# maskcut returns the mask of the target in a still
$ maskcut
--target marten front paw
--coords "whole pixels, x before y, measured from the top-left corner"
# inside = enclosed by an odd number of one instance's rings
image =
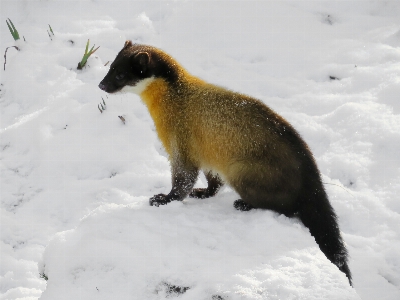
[[[196,198],[203,199],[211,197],[211,196],[208,189],[206,188],[195,188],[197,189],[193,189],[191,193],[189,195],[190,198]]]
[[[166,205],[167,203],[171,202],[167,195],[163,194],[159,194],[150,198],[149,201],[150,206],[154,206],[158,207],[160,205]]]

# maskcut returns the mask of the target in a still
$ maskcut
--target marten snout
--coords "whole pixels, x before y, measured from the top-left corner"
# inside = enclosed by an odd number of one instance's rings
[[[114,93],[119,91],[125,86],[133,81],[131,77],[127,72],[127,71],[122,68],[111,67],[109,71],[102,81],[99,83],[98,87],[102,90],[108,93]]]
[[[140,79],[135,74],[132,67],[126,59],[118,59],[118,57],[110,67],[110,69],[107,74],[102,81],[98,85],[100,89],[108,93],[114,93],[119,91],[128,85],[135,85]]]
[[[101,90],[106,91],[107,89],[106,85],[104,84],[102,83],[104,82],[100,82],[99,87]]]

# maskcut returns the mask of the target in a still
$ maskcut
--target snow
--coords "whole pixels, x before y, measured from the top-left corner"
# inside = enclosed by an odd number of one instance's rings
[[[400,149],[400,1],[320,1],[1,1],[0,50],[15,44],[4,21],[9,17],[26,41],[16,42],[22,50],[8,49],[6,70],[0,72],[1,267],[0,272],[0,299],[161,299],[177,297],[189,299],[400,299],[400,162],[398,153]],[[193,74],[210,82],[259,98],[292,123],[313,150],[331,202],[337,213],[341,230],[349,251],[354,288],[349,286],[346,278],[321,252],[306,228],[298,221],[267,211],[237,212],[232,205],[239,196],[227,186],[214,198],[204,200],[188,199],[157,208],[148,206],[148,199],[155,194],[169,192],[171,185],[168,159],[157,138],[151,118],[138,97],[132,94],[105,95],[97,86],[108,70],[104,63],[112,61],[127,39],[160,47],[173,56]],[[88,39],[99,48],[82,71],[76,70]],[[46,32],[49,23],[56,35],[51,42]],[[107,110],[100,114],[97,106],[104,98]],[[189,288],[180,296],[173,287]],[[206,186],[205,178],[201,176],[197,186]],[[125,125],[117,116],[125,117]]]

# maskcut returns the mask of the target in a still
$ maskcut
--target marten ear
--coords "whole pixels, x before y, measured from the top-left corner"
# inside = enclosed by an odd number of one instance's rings
[[[125,49],[126,48],[130,46],[132,46],[132,41],[131,40],[127,40],[125,43],[123,48]]]
[[[142,72],[146,72],[146,71],[148,68],[150,61],[150,55],[146,52],[139,52],[139,53],[135,55],[134,59],[135,63],[140,65],[141,69]]]

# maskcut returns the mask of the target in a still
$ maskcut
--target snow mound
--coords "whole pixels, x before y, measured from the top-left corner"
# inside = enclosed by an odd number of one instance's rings
[[[349,285],[347,279],[320,251],[306,228],[296,221],[267,211],[238,212],[233,208],[230,194],[217,200],[188,200],[181,203],[176,202],[157,208],[148,206],[148,200],[142,197],[134,198],[131,204],[108,204],[100,206],[82,219],[77,228],[59,233],[55,236],[46,249],[40,269],[42,274],[48,278],[47,288],[40,299],[164,299],[179,295],[181,299],[360,299],[354,290]]]

